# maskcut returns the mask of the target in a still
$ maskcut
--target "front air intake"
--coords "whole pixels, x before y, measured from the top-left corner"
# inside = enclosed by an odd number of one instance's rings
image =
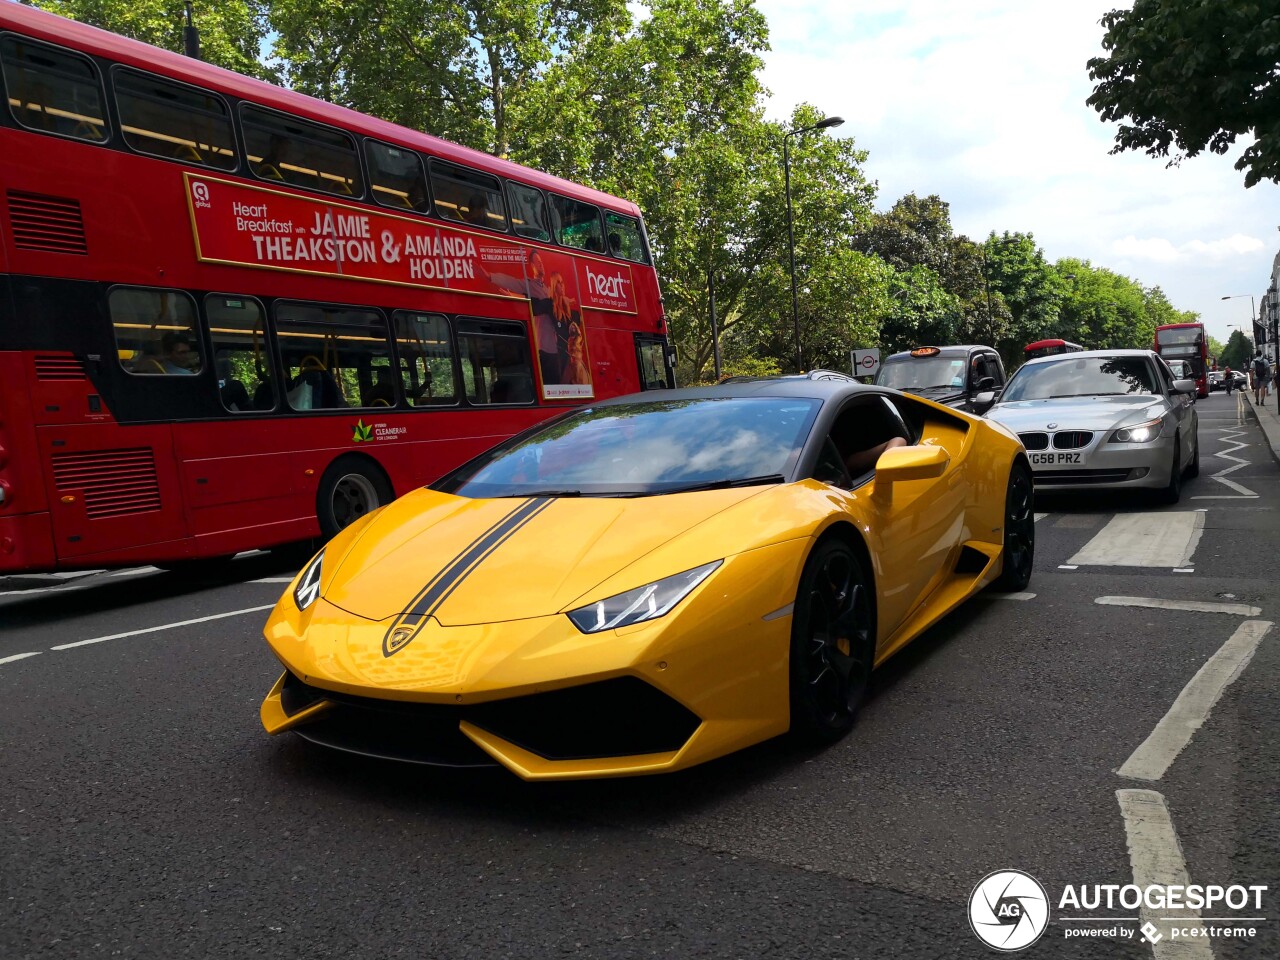
[[[20,249],[44,252],[84,255],[88,253],[87,244],[80,204],[78,200],[12,191],[7,194],[14,245]]]

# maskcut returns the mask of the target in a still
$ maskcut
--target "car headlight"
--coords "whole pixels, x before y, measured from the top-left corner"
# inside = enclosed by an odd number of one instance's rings
[[[625,592],[571,611],[567,615],[579,630],[588,634],[644,622],[663,617],[722,564],[722,559]]]
[[[1153,420],[1116,430],[1110,438],[1111,442],[1149,442],[1160,435],[1163,423],[1161,417]]]
[[[294,589],[293,594],[297,607],[301,611],[307,609],[320,595],[320,583],[324,550],[321,550],[308,564],[304,569]]]

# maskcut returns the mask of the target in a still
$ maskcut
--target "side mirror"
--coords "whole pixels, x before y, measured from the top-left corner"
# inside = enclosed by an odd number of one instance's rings
[[[942,475],[951,460],[947,451],[941,447],[920,445],[890,448],[881,455],[875,466],[875,488],[877,492],[890,490],[893,483],[913,480],[937,478]]]
[[[974,395],[969,402],[972,409],[976,414],[980,415],[984,414],[995,403],[996,397],[994,390],[988,389]]]
[[[1173,392],[1183,394],[1194,394],[1197,389],[1195,380],[1189,379],[1178,379],[1173,382]]]

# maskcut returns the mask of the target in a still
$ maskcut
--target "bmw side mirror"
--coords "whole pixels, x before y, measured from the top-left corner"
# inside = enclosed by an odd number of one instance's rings
[[[974,395],[971,399],[970,404],[974,412],[979,415],[985,414],[995,402],[996,398],[995,390],[987,389]]]

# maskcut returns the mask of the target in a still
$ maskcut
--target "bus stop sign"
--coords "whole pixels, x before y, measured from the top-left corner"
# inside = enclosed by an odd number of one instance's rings
[[[852,369],[854,377],[871,376],[877,374],[880,368],[880,351],[877,349],[851,350],[851,359]]]

